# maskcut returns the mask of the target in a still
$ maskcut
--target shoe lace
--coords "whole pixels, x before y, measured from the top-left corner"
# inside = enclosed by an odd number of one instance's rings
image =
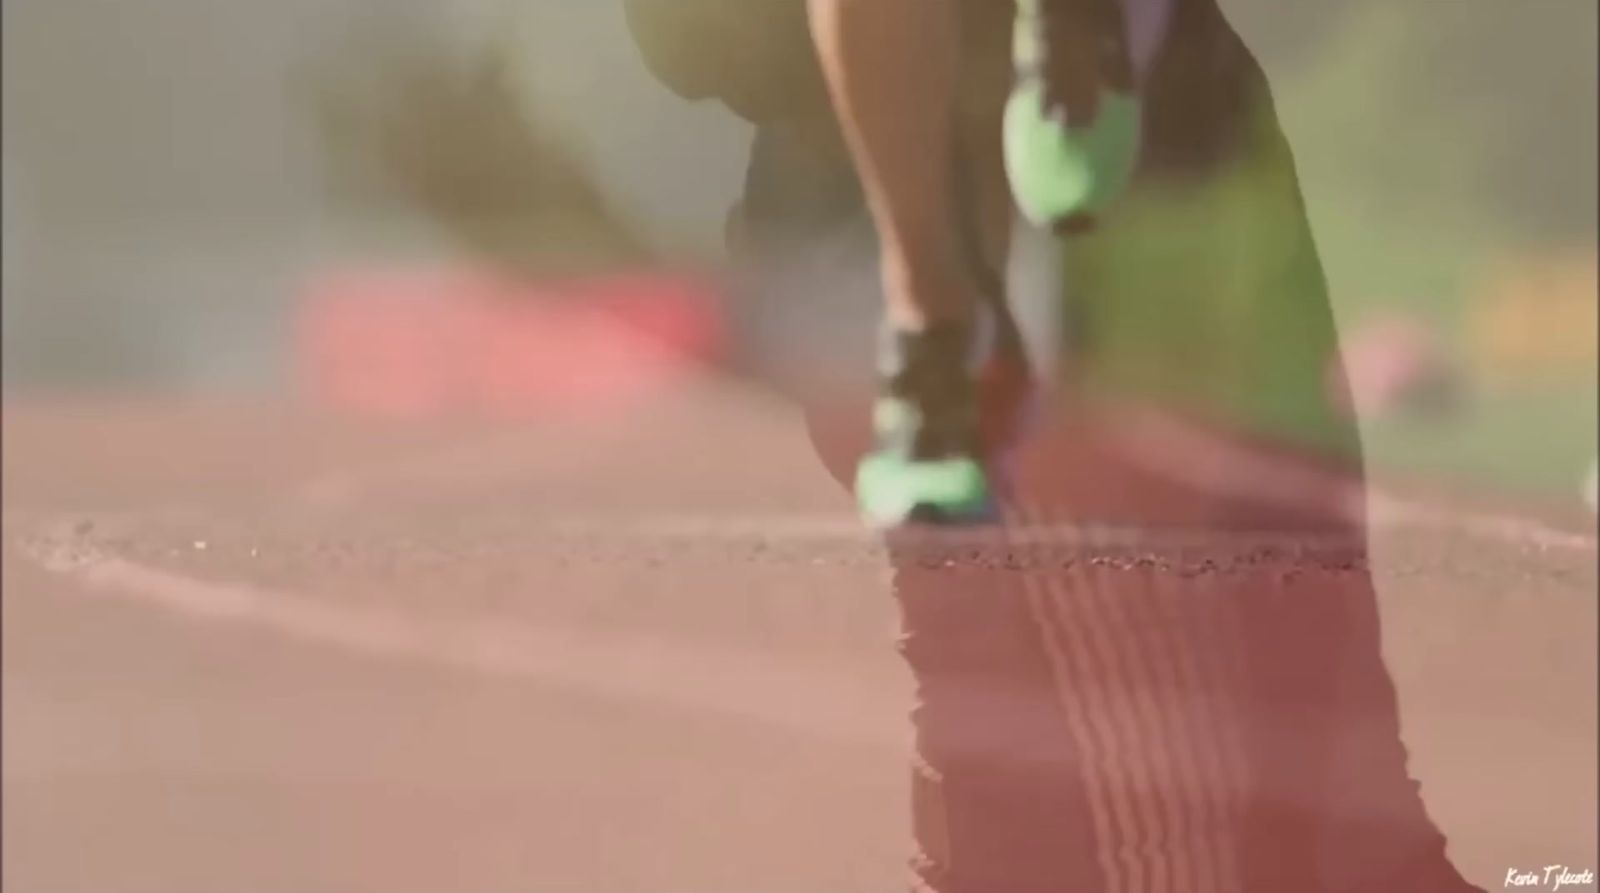
[[[1134,86],[1133,68],[1120,0],[1035,0],[1034,25],[1040,54],[1039,67],[1043,83],[1046,108],[1059,111],[1073,124],[1092,122],[1098,111],[1101,91],[1107,88],[1128,93]]]
[[[901,451],[910,457],[925,458],[976,454],[979,448],[979,423],[975,384],[967,362],[972,333],[967,325],[949,325],[914,334],[886,331],[884,380],[886,396],[907,411],[896,413],[890,429],[878,431],[880,446]]]

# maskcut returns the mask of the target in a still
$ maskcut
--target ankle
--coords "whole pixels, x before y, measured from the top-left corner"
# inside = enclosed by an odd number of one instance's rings
[[[880,333],[879,374],[888,393],[920,406],[962,400],[971,390],[973,383],[969,362],[974,343],[974,327],[965,320],[939,320],[930,322],[918,329],[901,328],[891,322]]]
[[[931,261],[911,262],[887,257],[883,263],[882,286],[884,290],[886,317],[889,323],[897,329],[912,332],[922,331],[937,327],[968,324],[972,319],[977,285],[962,265],[944,261],[936,263]]]

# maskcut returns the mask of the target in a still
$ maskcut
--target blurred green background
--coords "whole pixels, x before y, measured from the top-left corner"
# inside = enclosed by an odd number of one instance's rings
[[[1405,2],[1352,4],[1310,51],[1268,61],[1286,128],[1299,156],[1305,190],[1346,339],[1367,322],[1399,311],[1419,319],[1461,378],[1460,404],[1454,412],[1382,415],[1365,423],[1366,445],[1375,465],[1568,502],[1596,456],[1596,4],[1572,0],[1535,0],[1529,3]]]
[[[1511,5],[1485,2],[1352,2],[1315,5],[1223,0],[1223,7],[1268,71],[1281,123],[1293,147],[1349,370],[1361,393],[1381,391],[1385,380],[1412,374],[1418,381],[1406,394],[1364,402],[1360,418],[1369,465],[1381,476],[1434,483],[1487,497],[1574,506],[1597,451],[1596,326],[1596,4],[1553,0]],[[1170,387],[1193,393],[1202,383],[1182,380],[1198,360],[1176,356],[1201,339],[1211,345],[1216,393],[1192,395],[1270,432],[1317,440],[1339,425],[1309,408],[1314,356],[1327,348],[1324,332],[1282,308],[1240,306],[1225,295],[1199,310],[1173,300],[1202,269],[1182,257],[1213,253],[1206,218],[1180,201],[1158,214],[1129,209],[1140,221],[1124,238],[1084,251],[1090,281],[1102,285],[1108,264],[1135,287],[1094,309],[1094,337],[1115,342],[1096,372],[1130,382],[1166,364]],[[1218,188],[1218,209],[1251,204],[1249,184]],[[1273,227],[1252,223],[1265,252]],[[1253,286],[1237,286],[1244,303]]]

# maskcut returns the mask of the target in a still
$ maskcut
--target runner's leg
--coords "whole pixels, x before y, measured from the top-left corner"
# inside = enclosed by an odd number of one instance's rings
[[[879,348],[880,393],[873,410],[875,448],[858,467],[855,489],[862,514],[873,525],[892,526],[914,521],[962,523],[991,517],[994,503],[982,455],[978,403],[969,364],[974,346],[974,259],[963,239],[956,207],[955,89],[959,79],[961,26],[956,0],[810,0],[813,37],[841,129],[851,154],[878,237],[886,322]]]
[[[973,289],[956,232],[951,186],[954,174],[952,108],[959,61],[959,22],[955,0],[810,0],[813,36],[841,126],[854,159],[868,206],[880,237],[887,316],[894,328],[919,332],[935,321],[963,321],[970,315]]]

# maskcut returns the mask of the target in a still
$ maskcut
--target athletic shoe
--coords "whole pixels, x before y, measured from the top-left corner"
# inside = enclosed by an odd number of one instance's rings
[[[987,521],[994,513],[993,495],[984,462],[977,391],[969,363],[974,338],[970,324],[941,323],[919,332],[885,329],[880,345],[880,371],[884,388],[872,411],[875,446],[858,466],[855,488],[860,510],[868,523],[882,528],[911,523],[957,524]]]
[[[1015,86],[1005,109],[1004,136],[1007,173],[1020,210],[1034,224],[1069,231],[1086,229],[1128,185],[1137,164],[1141,139],[1142,113],[1120,0],[1019,0],[1014,33]]]

